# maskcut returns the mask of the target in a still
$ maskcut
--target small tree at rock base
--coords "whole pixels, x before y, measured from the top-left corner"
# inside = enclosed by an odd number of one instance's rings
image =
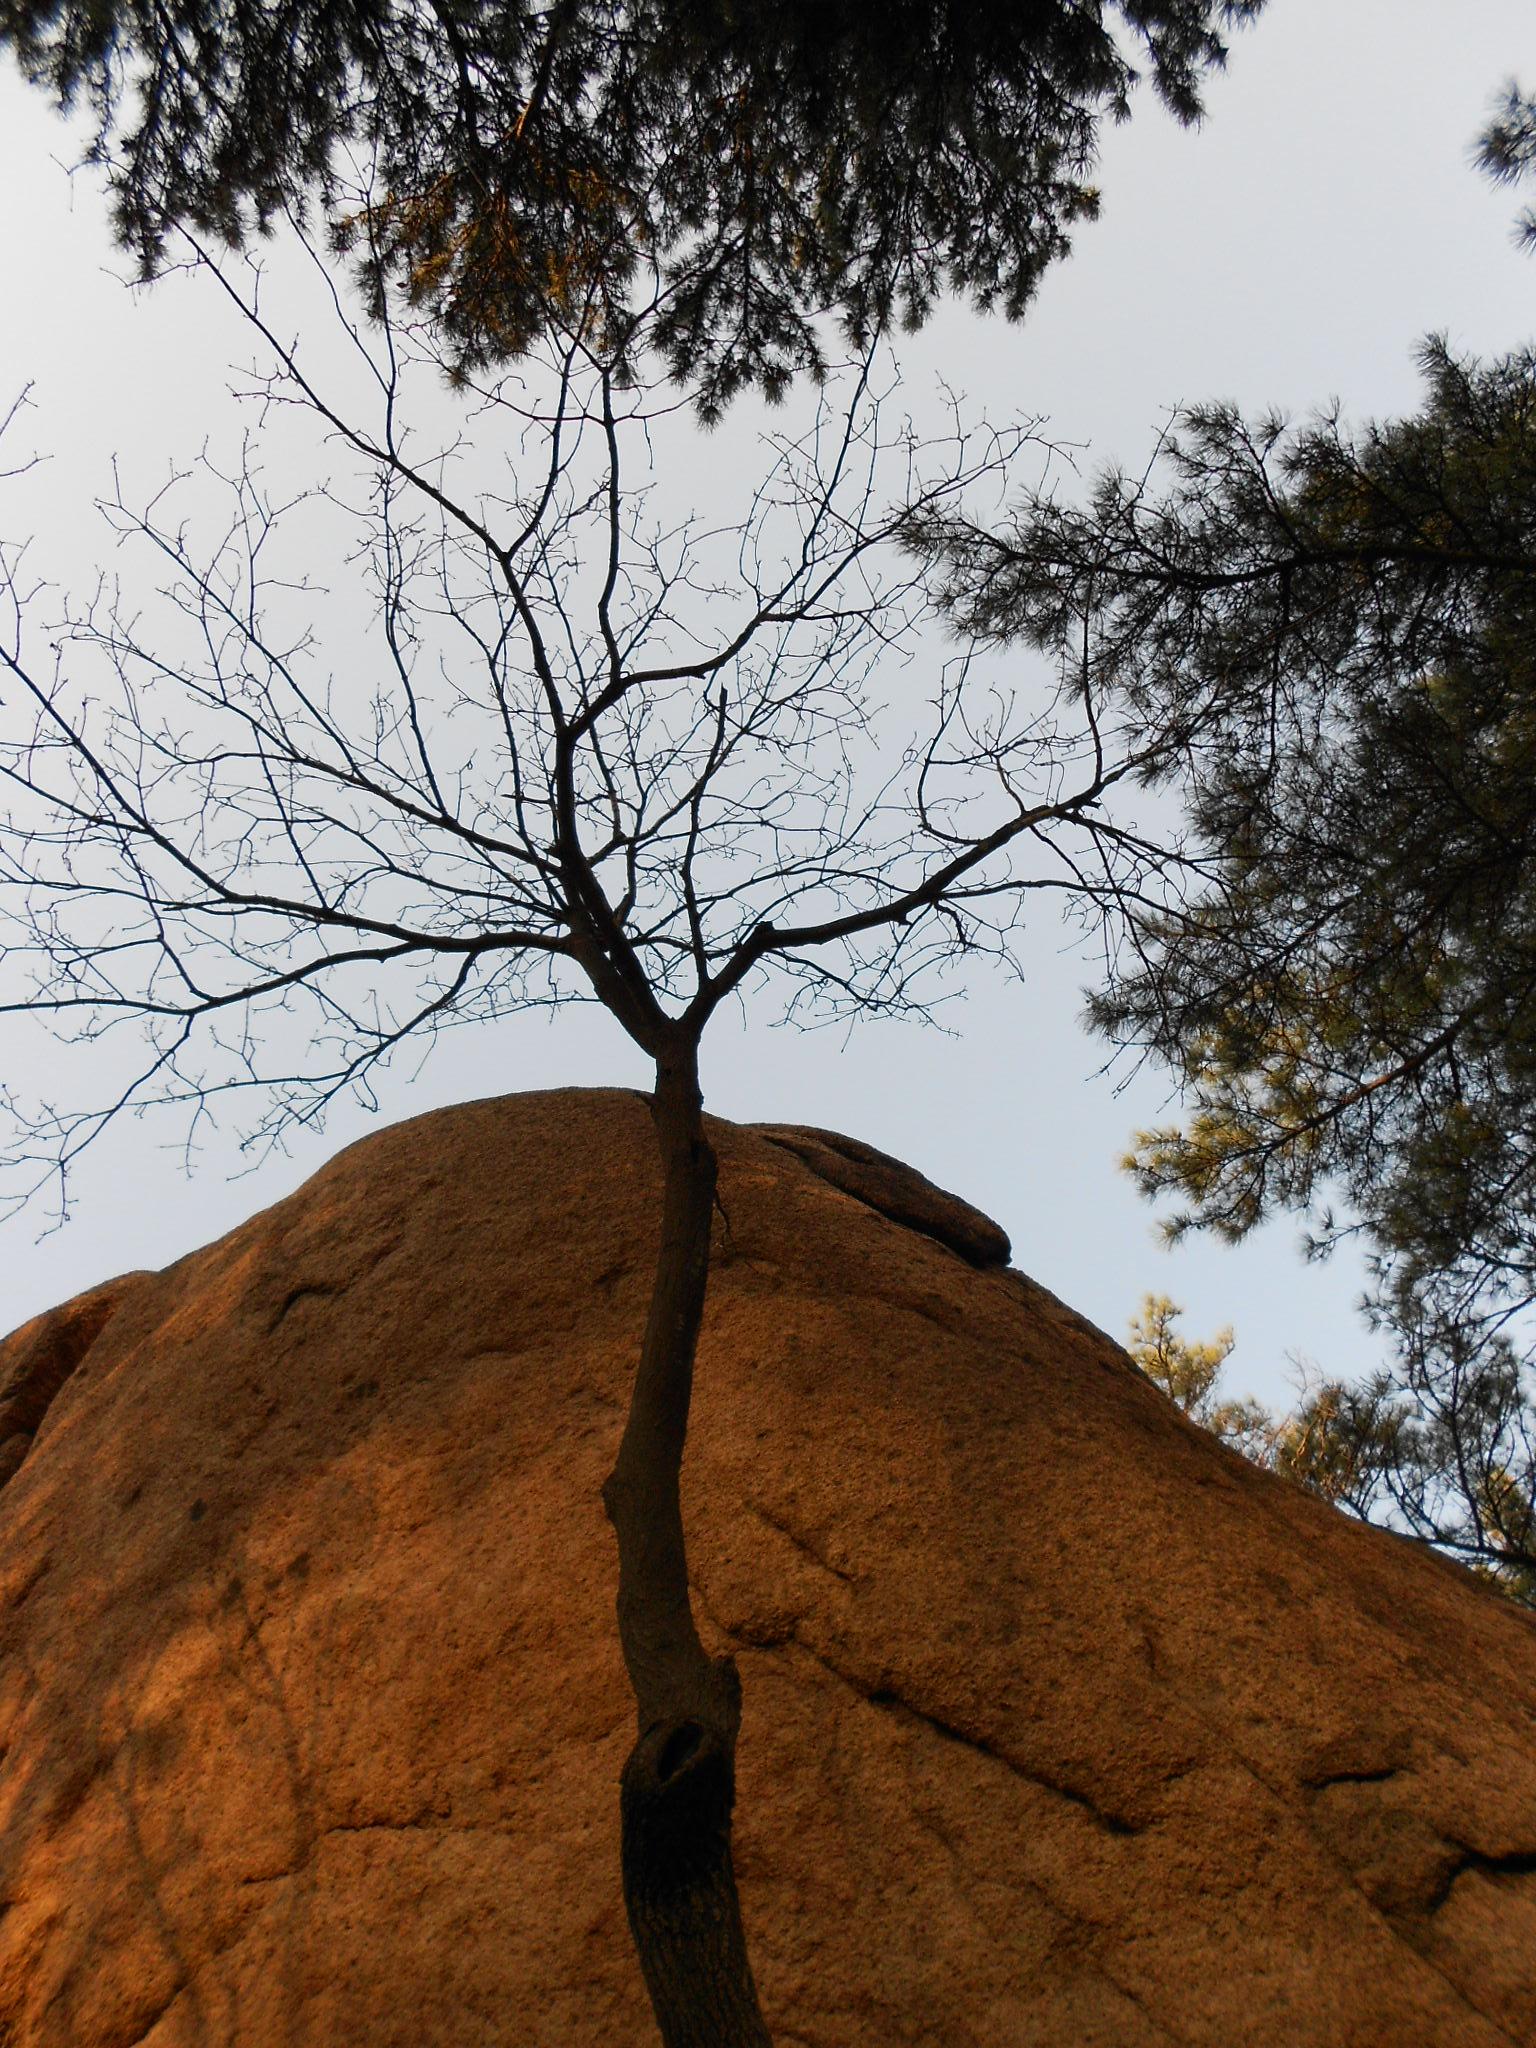
[[[1148,1293],[1129,1325],[1127,1351],[1140,1370],[1189,1416],[1226,1443],[1258,1462],[1266,1462],[1276,1425],[1262,1405],[1250,1398],[1219,1397],[1218,1389],[1223,1366],[1235,1346],[1231,1326],[1222,1327],[1211,1340],[1190,1339],[1174,1326],[1185,1311],[1168,1296]]]
[[[679,1482],[708,1273],[716,1165],[702,1117],[699,1041],[723,1004],[778,984],[790,1015],[922,1010],[942,974],[978,957],[1010,962],[1025,905],[1055,891],[1097,910],[1133,892],[1158,854],[1113,814],[1114,792],[1150,760],[1106,723],[1091,689],[1018,699],[930,635],[922,575],[899,545],[909,525],[1001,473],[1031,444],[1027,432],[921,442],[860,363],[799,436],[775,437],[739,518],[708,530],[661,508],[668,481],[656,452],[676,403],[629,381],[581,328],[552,331],[539,376],[442,395],[441,362],[424,334],[340,329],[354,360],[345,402],[276,334],[248,272],[197,256],[266,356],[249,392],[271,437],[297,416],[333,446],[324,478],[284,498],[267,479],[257,438],[228,470],[206,463],[136,511],[120,491],[105,509],[125,546],[151,551],[166,572],[158,611],[112,588],[36,631],[47,600],[26,586],[19,547],[3,555],[0,901],[9,984],[3,1007],[132,1058],[89,1110],[22,1106],[11,1190],[18,1202],[64,1180],[82,1148],[124,1107],[160,1102],[199,1118],[222,1100],[258,1100],[255,1140],[317,1115],[411,1038],[584,994],[601,1002],[652,1063],[662,1190],[657,1266],[628,1415],[604,1498],[619,1546],[618,1627],[639,1725],[621,1785],[622,1877],[630,1924],[663,2039],[675,2048],[728,2048],[768,2040],[746,1953],[729,1850],[741,1692],[734,1662],[705,1652],[690,1606]],[[323,593],[310,565],[323,556],[339,580]]]

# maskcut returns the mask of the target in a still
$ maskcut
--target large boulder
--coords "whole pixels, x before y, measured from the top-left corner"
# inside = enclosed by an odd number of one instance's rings
[[[1463,1574],[1250,1468],[1181,1418],[1110,1341],[1015,1270],[996,1226],[881,1155],[826,1134],[717,1126],[722,1198],[685,1481],[697,1606],[707,1639],[736,1650],[745,1682],[736,1860],[762,1999],[781,2048],[1209,2045],[1213,2048],[1503,2048],[1536,2040],[1536,1627]],[[0,1357],[0,2039],[11,2048],[427,2048],[641,2048],[652,2030],[618,1895],[615,1784],[633,1725],[611,1614],[615,1558],[598,1493],[617,1441],[654,1253],[657,1177],[647,1105],[631,1094],[566,1092],[486,1102],[406,1122],[347,1150],[294,1196],[163,1273],[130,1275],[25,1328]]]

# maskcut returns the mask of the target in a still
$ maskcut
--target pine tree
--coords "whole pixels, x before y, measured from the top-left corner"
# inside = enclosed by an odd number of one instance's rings
[[[153,269],[175,223],[239,244],[289,208],[318,203],[376,294],[396,282],[440,323],[462,367],[519,357],[555,318],[595,303],[611,344],[659,291],[655,343],[709,415],[746,382],[773,392],[820,362],[819,313],[832,308],[858,344],[896,319],[917,325],[944,288],[1017,316],[1098,200],[1092,177],[1100,121],[1126,117],[1138,51],[1160,98],[1183,121],[1199,116],[1201,78],[1224,60],[1223,30],[1256,15],[1263,0],[1051,0],[1023,9],[994,0],[642,0],[264,0],[0,0],[0,33],[29,76],[64,103],[88,99],[97,119],[97,154],[110,165],[119,235]],[[367,195],[349,196],[356,164],[366,168]]]
[[[1127,1351],[1140,1369],[1192,1419],[1258,1462],[1266,1462],[1274,1424],[1267,1411],[1253,1399],[1216,1398],[1221,1371],[1235,1344],[1231,1326],[1221,1328],[1211,1340],[1190,1339],[1175,1327],[1185,1310],[1168,1296],[1148,1293],[1130,1323]]]
[[[1506,1575],[1532,1562],[1536,1212],[1536,353],[1467,362],[1436,340],[1424,346],[1425,402],[1413,416],[1352,431],[1336,410],[1299,427],[1210,405],[1182,414],[1148,477],[1105,476],[1082,506],[1034,497],[999,534],[946,518],[911,535],[940,562],[948,604],[974,628],[1051,648],[1094,701],[1180,745],[1159,764],[1187,802],[1184,880],[1161,904],[1137,908],[1117,969],[1090,1009],[1102,1032],[1167,1064],[1183,1086],[1184,1116],[1139,1136],[1128,1164],[1147,1195],[1174,1197],[1173,1234],[1198,1226],[1237,1240],[1280,1208],[1309,1210],[1317,1249],[1361,1233],[1374,1259],[1373,1313],[1397,1347],[1393,1370],[1361,1391],[1324,1388],[1301,1418],[1292,1461],[1344,1504],[1391,1518]]]
[[[1536,97],[1526,94],[1513,79],[1505,88],[1494,115],[1479,138],[1476,153],[1477,166],[1497,182],[1513,184],[1522,181],[1536,169]],[[1517,220],[1517,238],[1524,247],[1536,247],[1536,209],[1525,208]]]

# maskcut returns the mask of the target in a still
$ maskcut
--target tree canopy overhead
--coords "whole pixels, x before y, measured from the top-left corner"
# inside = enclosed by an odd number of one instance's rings
[[[1259,12],[1259,0],[952,0],[646,0],[241,0],[0,0],[0,41],[61,102],[90,101],[122,240],[151,268],[177,222],[240,243],[284,210],[318,201],[377,291],[399,283],[438,320],[462,363],[519,356],[555,315],[592,306],[611,333],[623,331],[635,297],[663,293],[653,340],[708,413],[746,382],[776,392],[793,373],[818,367],[817,315],[834,309],[859,344],[896,317],[916,324],[946,287],[1016,317],[1097,200],[1092,179],[1100,121],[1125,117],[1138,63],[1180,120],[1198,117],[1202,78],[1225,59],[1224,31]],[[360,210],[345,198],[349,162],[368,165],[377,197]]]

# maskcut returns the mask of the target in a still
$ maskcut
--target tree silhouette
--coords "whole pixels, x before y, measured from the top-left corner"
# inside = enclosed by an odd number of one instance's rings
[[[705,1026],[728,1001],[777,997],[791,1015],[921,1010],[971,957],[1008,961],[1032,896],[1062,892],[1089,911],[1119,905],[1160,858],[1110,802],[1157,752],[1105,719],[1094,682],[1018,697],[932,635],[924,570],[901,545],[910,526],[999,478],[1032,443],[1027,431],[919,438],[867,357],[824,394],[807,429],[773,439],[739,516],[711,527],[668,513],[664,443],[679,400],[620,379],[590,332],[553,332],[539,366],[446,400],[431,332],[350,329],[344,400],[267,318],[251,272],[197,256],[265,351],[249,393],[260,420],[238,464],[205,463],[136,510],[120,490],[106,508],[123,544],[160,562],[163,603],[110,586],[42,632],[19,547],[6,550],[0,899],[10,1010],[47,1018],[105,1062],[121,1046],[111,1089],[88,1108],[13,1104],[25,1136],[10,1154],[15,1200],[56,1184],[103,1125],[129,1105],[178,1104],[193,1123],[221,1101],[251,1102],[255,1137],[316,1114],[412,1037],[580,996],[601,1002],[651,1061],[663,1190],[656,1274],[626,1424],[604,1499],[619,1544],[618,1624],[639,1723],[621,1786],[623,1890],[663,2039],[712,2047],[765,2041],[737,1910],[729,1847],[740,1690],[733,1661],[706,1655],[690,1612],[679,1479],[709,1262],[716,1165],[702,1117],[698,1054]],[[323,481],[284,496],[261,450],[302,422],[331,446]]]
[[[1416,414],[1351,430],[1336,408],[1302,426],[1210,405],[1180,415],[1145,476],[1106,475],[1082,505],[1036,494],[997,532],[941,511],[923,535],[949,575],[948,601],[975,629],[1056,649],[1147,734],[1185,734],[1158,762],[1185,794],[1201,888],[1133,921],[1133,938],[1091,1014],[1117,1043],[1148,1051],[1178,1075],[1187,1107],[1181,1121],[1140,1134],[1129,1164],[1145,1193],[1179,1201],[1170,1229],[1207,1228],[1236,1241],[1281,1207],[1308,1209],[1317,1248],[1362,1231],[1374,1264],[1373,1317],[1396,1340],[1397,1365],[1354,1395],[1325,1382],[1306,1426],[1333,1495],[1524,1586],[1536,1561],[1536,1392],[1532,1379],[1536,1268],[1536,672],[1536,359],[1529,350],[1481,364],[1432,339],[1421,350],[1426,396]]]
[[[1224,31],[1256,15],[1263,0],[911,0],[876,8],[850,0],[318,0],[215,6],[195,0],[0,0],[0,34],[31,77],[65,103],[90,100],[122,239],[153,269],[175,223],[240,242],[288,209],[316,200],[378,294],[393,280],[435,315],[463,365],[503,362],[538,344],[547,319],[598,307],[614,345],[642,306],[647,340],[713,413],[745,382],[774,391],[822,361],[821,313],[836,309],[857,350],[897,318],[916,325],[945,287],[1016,317],[1098,198],[1091,181],[1100,121],[1126,118],[1137,59],[1178,119],[1198,118],[1202,78],[1225,60]],[[376,168],[379,194],[361,223],[347,198],[349,162]]]

